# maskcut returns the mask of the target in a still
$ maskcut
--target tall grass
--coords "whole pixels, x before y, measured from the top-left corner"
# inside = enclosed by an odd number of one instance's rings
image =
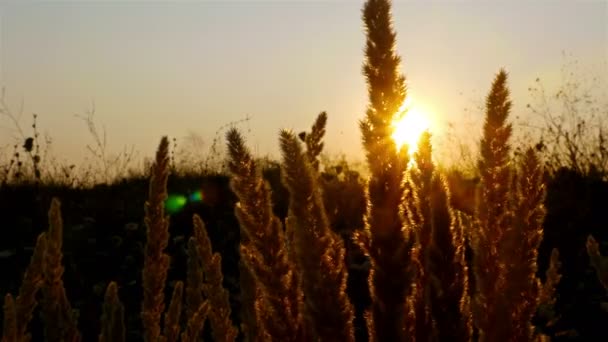
[[[355,341],[353,299],[347,296],[348,269],[345,257],[350,240],[356,241],[371,262],[368,283],[372,301],[365,314],[369,341],[468,341],[478,339],[482,341],[533,341],[541,338],[531,323],[540,303],[550,303],[558,280],[556,253],[551,275],[543,285],[537,278],[537,251],[542,235],[544,189],[542,163],[531,148],[518,160],[510,153],[510,102],[506,71],[497,73],[488,95],[478,166],[481,181],[469,216],[453,208],[447,178],[433,162],[430,133],[423,134],[412,164],[405,148],[398,149],[391,138],[391,121],[407,97],[405,78],[399,71],[400,58],[395,47],[396,36],[391,23],[391,3],[387,0],[367,0],[362,11],[367,37],[363,71],[368,84],[369,103],[365,117],[359,122],[370,174],[366,181],[364,226],[344,239],[332,229],[324,200],[329,187],[324,187],[319,172],[327,114],[321,112],[310,132],[299,138],[289,130],[280,132],[282,180],[289,193],[289,212],[285,225],[273,214],[271,193],[239,132],[232,128],[227,135],[232,188],[238,199],[235,209],[240,225],[242,326],[233,325],[227,290],[222,287],[221,255],[214,253],[202,218],[193,216],[193,235],[188,242],[187,279],[175,282],[169,303],[165,298],[170,257],[166,251],[169,239],[169,220],[164,207],[170,170],[169,139],[162,137],[150,173],[149,195],[145,207],[146,240],[142,276],[143,299],[140,311],[144,341],[200,341],[206,320],[215,341],[235,341],[240,333],[247,341]],[[50,341],[79,341],[80,333],[62,282],[62,225],[58,200],[53,200],[49,214],[49,231],[41,234],[16,301],[10,294],[5,297],[5,319],[2,342],[28,341],[27,326],[34,309],[36,291],[43,290],[42,308],[46,338]],[[106,290],[99,341],[125,341],[124,309],[118,297],[117,283],[111,281]],[[473,246],[472,264],[466,263],[465,246]],[[597,246],[588,244],[598,260]]]

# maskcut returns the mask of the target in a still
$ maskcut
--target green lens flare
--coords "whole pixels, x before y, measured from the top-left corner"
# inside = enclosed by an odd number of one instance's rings
[[[181,210],[187,202],[187,198],[185,196],[181,195],[169,195],[165,202],[165,209],[166,209],[168,213],[172,214],[177,212]]]
[[[190,201],[195,202],[203,201],[202,200],[202,192],[200,191],[196,191],[190,195]]]

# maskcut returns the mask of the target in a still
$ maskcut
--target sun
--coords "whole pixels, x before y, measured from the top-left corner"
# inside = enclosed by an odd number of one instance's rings
[[[430,122],[428,116],[420,107],[413,105],[411,100],[407,99],[406,100],[393,120],[392,125],[394,130],[392,136],[393,139],[398,149],[402,148],[405,144],[409,147],[409,155],[413,155],[417,149],[418,142],[423,132],[430,129]]]

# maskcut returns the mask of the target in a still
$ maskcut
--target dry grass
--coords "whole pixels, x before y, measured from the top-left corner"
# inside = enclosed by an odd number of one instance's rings
[[[446,175],[433,162],[430,135],[423,135],[412,168],[406,149],[398,150],[391,138],[390,121],[407,96],[404,77],[399,71],[400,58],[395,51],[396,36],[392,24],[389,0],[369,0],[364,5],[363,18],[367,32],[364,71],[368,84],[369,106],[360,126],[370,174],[366,181],[364,226],[345,238],[355,240],[370,261],[368,284],[372,300],[365,316],[370,341],[470,341],[478,333],[480,341],[531,341],[543,338],[534,331],[531,321],[540,303],[553,303],[556,284],[559,280],[557,254],[543,286],[537,278],[537,251],[542,235],[544,189],[542,161],[529,149],[518,164],[510,151],[509,94],[506,71],[498,72],[486,100],[486,118],[480,146],[478,171],[482,178],[469,215],[461,214],[453,207]],[[239,201],[235,209],[241,228],[241,298],[243,310],[241,328],[233,325],[228,291],[224,288],[220,254],[214,252],[202,218],[193,216],[193,233],[188,242],[188,262],[185,282],[177,280],[168,306],[165,297],[170,258],[166,251],[169,239],[169,218],[164,211],[171,160],[168,137],[162,137],[151,169],[148,199],[145,205],[146,240],[141,282],[143,297],[140,314],[144,341],[199,341],[207,319],[215,341],[235,341],[240,333],[250,341],[355,341],[354,307],[346,292],[348,276],[345,241],[332,228],[326,206],[328,186],[321,180],[320,163],[327,113],[320,113],[310,132],[299,137],[287,130],[280,133],[282,180],[289,193],[289,214],[285,229],[272,210],[271,193],[237,129],[228,132],[228,148],[232,187]],[[36,291],[42,289],[42,310],[47,341],[80,341],[80,333],[62,282],[62,223],[59,201],[53,199],[49,213],[49,230],[40,236],[17,300],[6,294],[3,342],[28,341],[27,327],[34,309]],[[124,308],[118,297],[118,284],[111,281],[106,290],[99,341],[125,341]],[[596,243],[590,238],[587,248],[603,282],[604,263]],[[473,246],[473,264],[466,263],[465,250],[467,243]],[[470,267],[474,273],[473,286],[468,278]]]

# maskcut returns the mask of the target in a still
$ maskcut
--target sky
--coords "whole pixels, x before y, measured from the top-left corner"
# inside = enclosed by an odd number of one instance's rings
[[[363,156],[358,121],[364,116],[367,103],[367,87],[361,71],[365,35],[361,18],[362,1],[351,0],[267,1],[47,1],[0,1],[0,84],[5,90],[5,103],[17,115],[22,107],[21,126],[29,130],[32,112],[38,114],[38,128],[53,138],[53,154],[76,162],[88,154],[85,145],[93,142],[85,123],[77,117],[95,108],[95,121],[107,130],[108,150],[118,152],[125,146],[133,146],[140,157],[151,157],[162,135],[183,139],[193,133],[202,136],[208,148],[223,125],[250,118],[240,125],[254,154],[278,157],[278,133],[283,127],[297,131],[308,129],[319,111],[328,111],[326,152],[360,160]],[[608,44],[608,2],[575,0],[455,1],[397,1],[393,2],[394,26],[397,32],[397,51],[403,57],[402,67],[413,103],[429,116],[434,136],[440,139],[448,122],[481,122],[483,113],[465,110],[481,104],[496,73],[502,66],[509,72],[515,115],[524,116],[530,98],[527,90],[538,76],[550,87],[558,84],[565,52],[600,76],[607,76]],[[0,115],[0,145],[12,144],[15,133],[14,124]],[[476,137],[481,133],[474,129],[468,136]]]

